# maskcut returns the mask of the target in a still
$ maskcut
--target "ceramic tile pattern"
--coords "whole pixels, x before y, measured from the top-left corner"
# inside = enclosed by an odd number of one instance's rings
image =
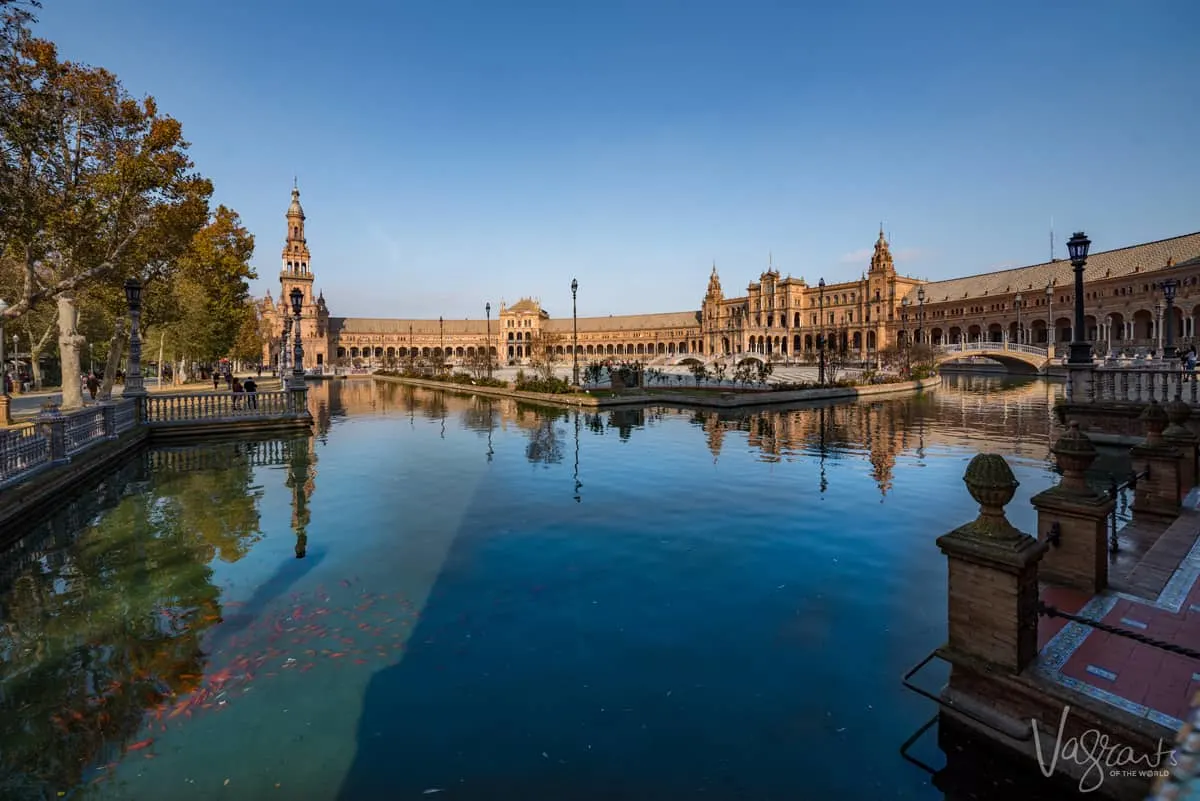
[[[1175,730],[1180,729],[1200,688],[1200,661],[1063,619],[1043,618],[1039,622],[1040,657],[1032,670],[1043,678]],[[1043,587],[1042,600],[1060,609],[1167,642],[1200,651],[1200,539],[1196,540],[1168,581],[1159,596],[1153,601],[1120,592],[1105,592],[1088,599],[1078,592],[1056,587]]]

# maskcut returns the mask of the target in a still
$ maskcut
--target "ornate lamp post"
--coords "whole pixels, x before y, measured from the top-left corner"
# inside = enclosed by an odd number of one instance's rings
[[[819,322],[820,324],[817,336],[817,340],[819,363],[819,385],[824,385],[825,381],[825,342],[824,331],[825,327],[824,310],[824,292],[826,284],[822,276],[818,281],[819,297]]]
[[[487,376],[490,380],[492,376],[491,345],[490,326],[490,301],[485,304],[485,312],[487,320],[487,332],[485,346],[485,353],[487,368]]]
[[[298,287],[291,290],[290,297],[293,314],[294,339],[293,344],[292,389],[304,389],[303,353],[301,327],[301,316],[303,300],[303,292]]]
[[[1052,283],[1048,283],[1045,292],[1048,310],[1047,327],[1047,346],[1049,354],[1049,348],[1055,346],[1055,330],[1053,316],[1053,298],[1054,292]]]
[[[1079,365],[1092,365],[1092,349],[1086,338],[1084,304],[1084,268],[1086,264],[1090,241],[1084,232],[1075,232],[1067,243],[1071,263],[1074,269],[1074,305],[1075,317],[1073,337],[1070,348],[1069,363]]]
[[[442,316],[439,316],[439,349],[441,353],[440,358],[440,363],[438,369],[439,374],[444,371],[446,360],[447,362],[444,341],[444,321]]]
[[[923,331],[924,313],[923,309],[926,297],[925,289],[923,286],[918,289],[917,298],[918,296],[917,332],[916,341],[919,345],[923,338]]]
[[[902,326],[901,349],[905,347],[907,339],[907,328],[908,310],[910,303],[908,296],[904,296],[901,300],[901,318]]]
[[[130,345],[127,374],[125,380],[124,397],[133,397],[145,395],[141,370],[141,345],[140,334],[141,294],[142,288],[140,282],[136,278],[130,277],[123,283],[130,317]]]
[[[577,386],[579,382],[578,349],[577,314],[577,296],[578,284],[577,280],[573,278],[570,286],[572,294],[573,334],[572,352],[573,358],[573,376],[572,383]]]
[[[10,307],[4,300],[0,298],[0,425],[8,426],[12,424],[10,409],[10,399],[7,380],[5,379],[6,371],[3,328],[4,322],[3,314]],[[14,336],[14,355],[16,351],[16,336]]]
[[[1019,292],[1014,299],[1014,305],[1016,310],[1018,327],[1017,330],[1017,340],[1016,344],[1021,345],[1023,338],[1023,330],[1021,324],[1021,309],[1023,302],[1023,296]]]
[[[278,366],[281,383],[286,381],[285,371],[289,360],[287,355],[292,325],[292,318],[287,314],[286,305],[283,311],[283,327],[281,335],[280,346],[279,362]]]
[[[1159,285],[1166,303],[1164,319],[1165,333],[1165,343],[1163,349],[1163,358],[1168,360],[1175,359],[1177,355],[1174,340],[1174,304],[1178,283],[1177,279],[1165,279]]]

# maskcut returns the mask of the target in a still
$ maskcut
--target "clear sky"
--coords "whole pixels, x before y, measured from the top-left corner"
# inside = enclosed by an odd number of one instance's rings
[[[216,200],[236,208],[257,238],[258,292],[276,288],[292,176],[298,174],[317,282],[335,315],[482,317],[484,303],[537,295],[553,316],[570,315],[570,280],[578,277],[580,315],[697,309],[714,259],[728,294],[740,291],[773,260],[782,273],[836,282],[860,275],[882,220],[903,272],[933,279],[1046,260],[1053,217],[1060,257],[1071,230],[1085,229],[1096,251],[1200,230],[1200,47],[1200,0],[1025,0],[983,1],[714,0],[366,0],[347,4],[267,0],[44,0],[38,32],[58,42],[65,57],[111,68],[135,95],[151,94],[184,125],[198,167],[216,183]]]

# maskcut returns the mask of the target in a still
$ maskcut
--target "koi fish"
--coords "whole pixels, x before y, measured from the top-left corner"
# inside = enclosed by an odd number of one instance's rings
[[[154,743],[153,737],[145,740],[129,745],[126,751],[135,751],[147,748]]]

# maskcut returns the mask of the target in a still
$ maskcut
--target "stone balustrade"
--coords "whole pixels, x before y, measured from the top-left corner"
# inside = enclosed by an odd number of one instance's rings
[[[49,440],[43,437],[35,425],[24,425],[0,431],[0,489],[51,464]]]
[[[209,420],[254,419],[289,416],[296,413],[294,393],[289,391],[273,391],[250,393],[214,392],[162,395],[148,395],[143,397],[144,421],[151,425],[164,423],[197,422]]]
[[[1162,403],[1180,399],[1191,405],[1200,405],[1200,389],[1191,372],[1177,368],[1135,366],[1131,367],[1105,366],[1093,370],[1090,393],[1086,399],[1071,398],[1075,402],[1147,403],[1153,400]]]
[[[105,402],[64,414],[56,405],[48,404],[30,424],[0,430],[0,489],[21,483],[44,469],[65,463],[106,441],[114,440],[140,426],[151,429],[198,425],[218,430],[224,424],[240,424],[291,419],[308,419],[305,390],[287,390],[255,393],[198,393],[163,395],[149,394]]]

